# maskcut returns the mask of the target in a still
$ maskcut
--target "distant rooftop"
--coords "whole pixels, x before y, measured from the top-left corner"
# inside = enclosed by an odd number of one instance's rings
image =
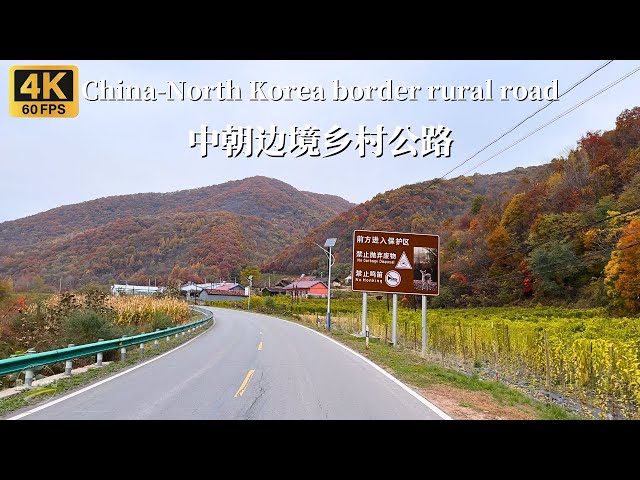
[[[317,284],[322,284],[326,286],[327,285],[323,282],[319,280],[301,280],[303,281],[298,281],[284,287],[285,290],[290,290],[307,289],[312,287]]]
[[[245,296],[245,295],[244,291],[236,290],[231,290],[211,289],[206,289],[206,293],[210,295],[219,295],[240,296]]]

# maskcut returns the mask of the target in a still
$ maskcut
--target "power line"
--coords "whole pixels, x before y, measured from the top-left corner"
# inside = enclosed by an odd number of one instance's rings
[[[621,248],[609,248],[596,251],[588,252],[587,255],[593,255],[605,253],[611,253],[615,251],[622,251],[640,245],[640,241],[634,243]],[[561,271],[565,269],[551,269],[539,270],[538,273],[547,273],[557,271]],[[557,262],[553,264],[547,265],[549,266],[566,264],[568,262],[566,261],[562,262]],[[521,273],[518,274],[522,275]]]
[[[484,285],[496,282],[500,280],[519,279],[525,275],[521,272],[513,272],[479,280],[474,282],[472,286]],[[614,247],[588,252],[585,254],[590,256],[607,253],[611,253],[615,251],[622,251],[640,245],[640,241],[639,241],[621,248]],[[547,265],[546,267],[567,264],[566,268],[555,269],[555,268],[539,270],[535,275],[535,276],[539,276],[539,274],[565,270],[570,267],[567,260],[555,262]],[[532,277],[534,275],[532,271]]]
[[[588,97],[575,105],[566,110],[548,122],[535,129],[508,146],[489,157],[462,174],[463,176],[489,161],[499,155],[525,140],[529,137],[550,125],[561,118],[567,115],[599,95],[603,93],[632,75],[640,71],[640,66],[639,66],[616,80],[597,92]]]
[[[566,232],[565,237],[582,230],[586,229],[604,222],[606,222],[623,215],[636,212],[636,211],[640,210],[640,205],[629,210],[615,214],[601,220],[596,221],[586,225],[582,227],[577,227]],[[493,262],[505,258],[510,255],[517,253],[522,253],[517,249],[513,249],[511,252],[493,259]],[[550,239],[539,243],[530,249],[525,254],[530,252],[534,248],[553,242],[556,239]]]
[[[537,132],[575,110],[589,101],[608,90],[632,75],[640,71],[640,66],[639,66],[590,96],[566,110],[545,124],[539,127],[505,148],[485,160],[463,174],[464,175],[477,168],[491,159],[516,145]],[[637,207],[629,211],[623,212],[586,226],[580,228],[587,228],[594,225],[611,219],[621,215],[627,214],[636,210],[640,207]],[[493,260],[493,262],[505,257],[504,255]],[[518,251],[512,251],[509,255],[516,253]],[[550,242],[548,241],[542,243],[542,244]],[[579,229],[575,229],[574,232],[578,230]]]
[[[640,66],[639,66],[590,96],[566,110],[545,124],[534,130],[502,150],[493,155],[463,174],[464,175],[477,168],[491,159],[516,145],[525,139],[531,136],[551,124],[570,113],[607,90],[634,74],[640,71]],[[602,221],[605,221],[623,214],[629,213],[629,211],[607,218]],[[632,210],[630,211],[638,210],[637,209]]]
[[[513,127],[503,133],[498,137],[477,151],[472,155],[440,177],[432,180],[427,184],[425,188],[429,188],[445,179],[445,177],[465,164],[474,158],[479,154],[515,130],[538,113],[549,106],[557,100],[554,99],[522,120]],[[559,96],[558,99],[565,95],[599,71],[609,65],[614,60],[609,60],[576,82],[568,89]],[[405,200],[400,202],[386,212],[392,211],[409,201],[409,197]]]
[[[548,107],[554,102],[558,101],[562,97],[596,73],[608,65],[613,62],[613,60],[609,60],[575,83],[558,97],[558,99],[552,99],[546,104],[528,116],[513,127],[508,130],[495,139],[458,165],[443,175],[442,177],[445,177],[462,166],[492,145],[494,144],[516,129],[530,119]]]

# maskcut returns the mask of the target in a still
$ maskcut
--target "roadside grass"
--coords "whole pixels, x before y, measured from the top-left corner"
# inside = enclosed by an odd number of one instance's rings
[[[145,344],[145,351],[143,357],[140,353],[138,345],[127,348],[127,358],[125,362],[115,361],[100,368],[92,368],[84,372],[75,374],[69,378],[61,378],[49,384],[23,391],[14,395],[0,399],[0,418],[16,410],[36,405],[54,399],[64,393],[77,388],[87,386],[96,381],[116,373],[134,365],[150,359],[168,351],[209,329],[212,324],[208,322],[205,327],[184,335],[179,335],[177,340],[173,335],[168,343],[164,338],[159,340],[157,348],[151,343]]]

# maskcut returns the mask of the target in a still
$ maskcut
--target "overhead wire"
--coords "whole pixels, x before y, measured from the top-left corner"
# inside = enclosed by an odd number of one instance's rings
[[[568,93],[576,87],[584,82],[596,73],[604,68],[614,61],[612,59],[607,61],[577,81],[556,99],[551,100],[545,105],[526,117],[515,125],[503,133],[450,170],[440,177],[433,179],[427,184],[425,188],[430,188],[442,181],[450,174],[467,163],[488,148],[515,130],[520,126],[552,104]],[[407,198],[390,208],[387,212],[392,211],[404,204],[408,202],[411,198]]]
[[[474,286],[486,284],[495,283],[501,280],[520,279],[525,275],[522,272],[516,271],[492,277],[485,278],[478,281],[473,282]],[[588,256],[598,255],[606,253],[611,253],[615,251],[622,251],[640,245],[640,241],[639,241],[620,248],[614,247],[591,251],[586,253],[585,256],[590,255]],[[536,276],[542,273],[546,273],[566,270],[569,266],[570,262],[572,267],[576,265],[571,261],[563,260],[546,265],[546,267],[561,265],[567,265],[567,268],[562,268],[558,269],[554,268],[547,268],[537,271]]]
[[[549,121],[535,129],[511,144],[486,159],[465,172],[461,175],[464,175],[476,169],[490,160],[503,153],[538,132],[577,109],[614,86],[640,71],[640,65],[633,70],[624,75],[600,90],[574,105]]]
[[[589,228],[604,222],[607,222],[621,216],[636,212],[636,211],[640,210],[640,205],[637,206],[632,208],[632,209],[617,213],[606,218],[596,221],[590,223],[584,226],[578,227],[568,230],[565,234],[565,238],[568,236],[578,232],[578,231],[585,230]],[[499,259],[505,258],[515,253],[521,253],[520,249],[513,249],[511,252],[495,258],[494,261],[501,260]],[[556,239],[550,239],[539,243],[535,246],[538,247],[552,242]],[[531,250],[530,248],[529,251],[524,253],[529,253]]]

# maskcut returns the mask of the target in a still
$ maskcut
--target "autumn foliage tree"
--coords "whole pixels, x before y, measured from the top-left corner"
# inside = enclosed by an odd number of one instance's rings
[[[630,312],[635,313],[640,312],[640,217],[631,221],[624,230],[622,235],[617,245],[617,249],[612,252],[611,259],[605,268],[606,277],[605,281],[608,295],[613,299],[614,305]]]

